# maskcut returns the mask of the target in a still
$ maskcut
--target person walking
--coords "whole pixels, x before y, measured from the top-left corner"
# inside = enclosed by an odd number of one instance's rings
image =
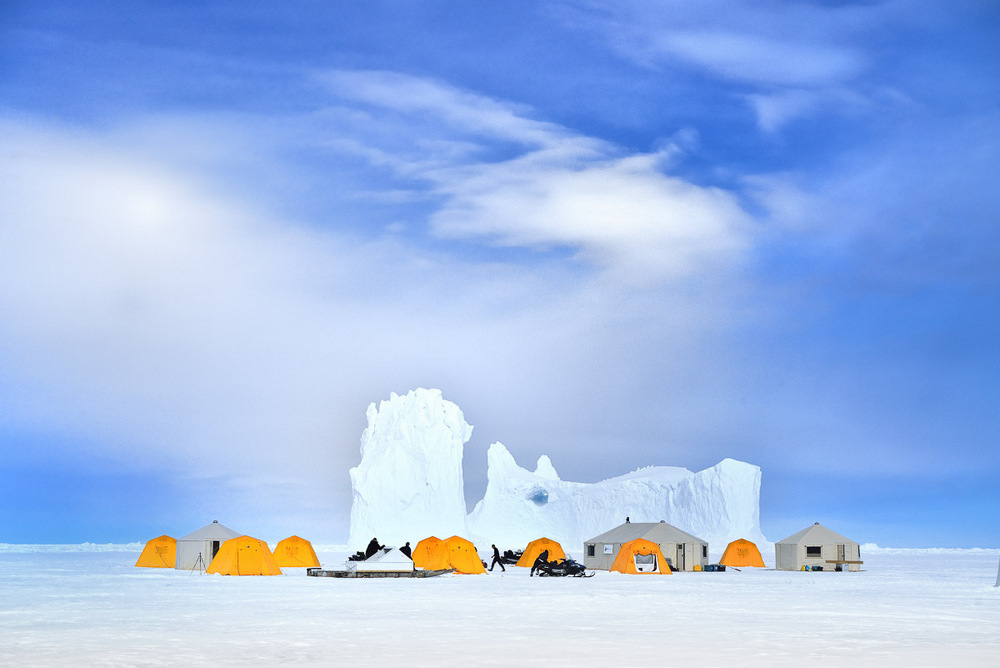
[[[495,565],[500,564],[502,572],[506,572],[498,549],[496,545],[492,543],[493,556],[491,564],[489,569],[491,573]]]

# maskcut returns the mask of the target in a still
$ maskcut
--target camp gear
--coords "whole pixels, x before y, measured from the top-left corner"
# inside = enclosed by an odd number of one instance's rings
[[[765,567],[760,551],[754,543],[745,539],[739,539],[733,541],[727,546],[719,563],[724,566],[739,567]]]
[[[273,552],[275,559],[280,567],[319,567],[320,563],[310,542],[300,537],[294,535],[280,541]]]
[[[543,537],[529,542],[516,564],[521,567],[530,567],[534,564],[541,553],[547,552],[547,560],[552,561],[565,558],[566,554],[559,543],[548,538]]]
[[[210,524],[182,537],[177,540],[175,568],[178,569],[204,572],[222,547],[225,541],[241,536],[241,534],[221,524],[216,520]]]
[[[539,566],[536,572],[541,577],[590,577],[594,575],[593,570],[588,574],[583,565],[570,558],[565,558],[555,561],[551,561]]]
[[[166,535],[162,535],[147,542],[135,565],[137,567],[162,568],[174,568],[176,559],[176,539]]]
[[[206,572],[210,574],[235,575],[282,575],[281,570],[269,548],[264,541],[248,536],[241,536],[226,541],[210,564]]]
[[[645,539],[640,538],[628,542],[622,545],[610,569],[612,571],[629,574],[672,574],[671,569],[657,544]]]

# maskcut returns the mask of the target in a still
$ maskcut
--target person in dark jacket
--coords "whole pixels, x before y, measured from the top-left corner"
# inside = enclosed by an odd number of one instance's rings
[[[366,559],[372,556],[382,549],[382,545],[378,544],[377,538],[373,537],[373,538],[368,545],[365,554]]]
[[[399,550],[408,557],[412,558],[411,549],[409,541],[407,541],[404,546],[400,547]]]
[[[492,571],[495,565],[500,564],[502,572],[506,572],[498,549],[496,545],[492,543],[493,556],[491,564],[488,570]]]
[[[544,550],[544,551],[540,553],[533,564],[529,573],[529,577],[535,574],[536,570],[540,570],[546,566],[548,562],[548,550]]]

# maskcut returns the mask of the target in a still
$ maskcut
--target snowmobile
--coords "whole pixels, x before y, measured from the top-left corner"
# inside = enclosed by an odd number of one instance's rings
[[[504,551],[501,557],[501,563],[508,565],[516,565],[523,553],[523,550],[519,550],[515,552],[508,549]]]
[[[570,558],[566,558],[558,561],[548,562],[538,568],[536,572],[538,576],[559,577],[591,577],[595,574],[592,570],[588,575],[583,565]]]

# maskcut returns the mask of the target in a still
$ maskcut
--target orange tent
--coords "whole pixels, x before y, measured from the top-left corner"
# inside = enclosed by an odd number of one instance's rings
[[[300,537],[293,535],[279,542],[276,546],[273,554],[279,567],[319,567],[320,563],[310,542]]]
[[[515,566],[526,567],[532,567],[541,552],[548,550],[547,561],[551,562],[566,558],[566,554],[560,544],[553,540],[543,537],[529,542],[527,546]]]
[[[162,568],[174,568],[176,556],[176,539],[166,535],[162,535],[147,542],[135,566],[139,567]]]
[[[428,570],[454,569],[456,573],[469,574],[485,573],[485,569],[474,545],[469,541],[458,536],[453,536],[443,541],[435,537],[431,536],[420,541],[412,551],[412,559],[415,567]]]
[[[671,574],[672,572],[657,544],[642,538],[638,538],[623,544],[618,553],[609,571],[631,574],[647,573],[662,574]]]
[[[474,545],[469,541],[458,536],[452,536],[444,541],[448,553],[449,567],[462,574],[479,574],[487,572]]]
[[[727,547],[719,563],[726,566],[735,567],[765,567],[760,551],[754,543],[745,539],[739,539],[730,543]]]
[[[273,555],[265,542],[249,536],[242,536],[225,541],[205,572],[210,574],[215,573],[226,575],[280,575],[281,571]]]
[[[439,570],[452,568],[449,564],[448,554],[445,544],[446,543],[433,535],[418,542],[412,551],[411,556],[415,567],[427,570]]]

